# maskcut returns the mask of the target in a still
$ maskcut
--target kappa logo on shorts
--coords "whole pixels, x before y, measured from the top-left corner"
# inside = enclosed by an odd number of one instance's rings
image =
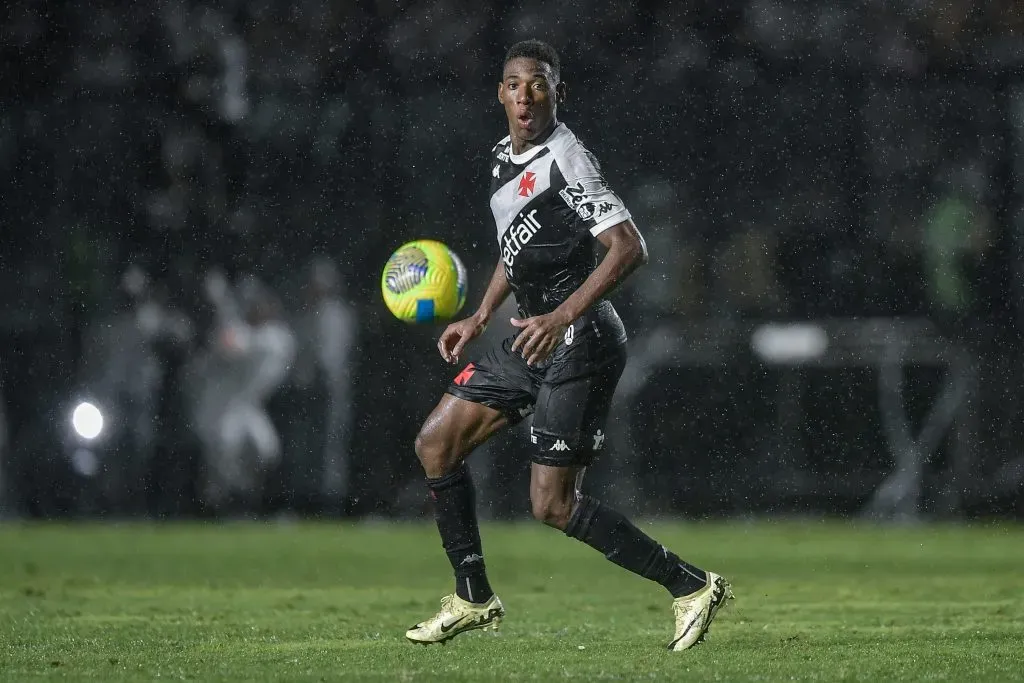
[[[560,452],[569,450],[569,446],[562,439],[558,439],[549,450],[560,451]]]
[[[564,338],[564,342],[567,346],[572,344],[574,340],[574,327],[571,323],[567,328],[565,332]]]
[[[604,444],[606,436],[601,429],[598,429],[593,436],[593,443],[592,450],[601,450]]]
[[[454,383],[457,385],[462,386],[468,383],[468,382],[475,372],[475,367],[473,363],[469,363],[454,379]]]

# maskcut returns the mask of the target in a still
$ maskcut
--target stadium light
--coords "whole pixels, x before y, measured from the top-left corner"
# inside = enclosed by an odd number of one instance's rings
[[[828,334],[821,326],[811,323],[800,323],[790,324],[769,323],[760,326],[752,333],[751,346],[754,353],[764,363],[795,364],[812,361],[821,358],[827,350],[829,343]]]
[[[72,414],[72,424],[75,431],[78,435],[84,439],[89,440],[95,439],[102,432],[104,425],[104,419],[102,413],[94,404],[87,402],[81,402],[75,408]]]

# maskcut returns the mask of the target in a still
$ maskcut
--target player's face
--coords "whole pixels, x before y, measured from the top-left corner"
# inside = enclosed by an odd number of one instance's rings
[[[547,133],[555,121],[557,103],[561,99],[563,86],[556,82],[550,65],[532,58],[519,57],[511,60],[504,66],[503,79],[498,88],[498,99],[504,106],[509,125],[510,134],[515,142],[530,142]]]

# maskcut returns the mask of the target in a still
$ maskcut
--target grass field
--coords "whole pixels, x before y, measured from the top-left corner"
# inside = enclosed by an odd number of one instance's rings
[[[537,525],[485,526],[485,550],[493,582],[509,612],[499,635],[478,632],[462,635],[446,647],[412,646],[402,638],[405,627],[435,612],[442,593],[450,590],[449,570],[432,524],[303,525],[13,525],[0,528],[0,681],[322,681],[343,680],[400,681],[921,680],[968,681],[1024,680],[1024,528],[1000,526],[886,528],[832,523],[759,523],[654,525],[646,528],[688,558],[722,572],[733,581],[738,599],[716,621],[708,643],[683,654],[663,651],[672,631],[670,601],[661,588],[625,573],[585,546]]]

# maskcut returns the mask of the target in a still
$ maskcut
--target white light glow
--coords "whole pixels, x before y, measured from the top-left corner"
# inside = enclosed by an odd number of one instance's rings
[[[100,410],[94,404],[87,402],[82,402],[75,407],[72,416],[72,424],[77,434],[83,438],[89,440],[96,438],[102,432],[104,424],[104,419]]]
[[[825,354],[829,345],[828,333],[818,325],[807,323],[782,324],[770,323],[761,326],[754,331],[751,342],[754,353],[763,361],[769,363],[785,363],[794,364],[816,360]]]

